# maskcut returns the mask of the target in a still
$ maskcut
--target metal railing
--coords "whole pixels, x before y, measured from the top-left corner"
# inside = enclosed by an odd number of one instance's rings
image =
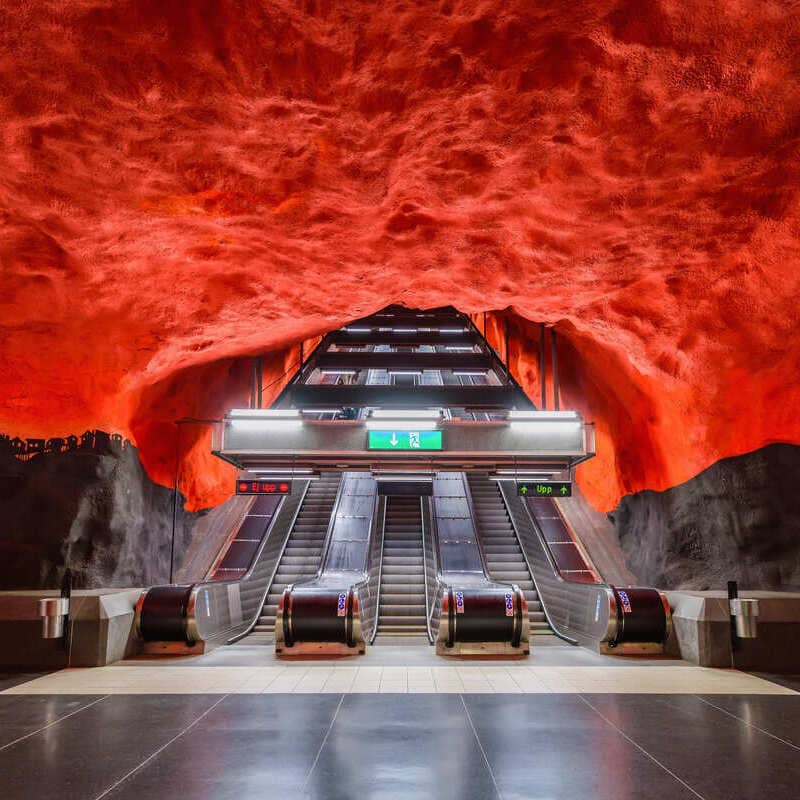
[[[428,639],[431,644],[435,643],[436,633],[432,627],[432,621],[437,599],[437,592],[439,584],[436,549],[437,549],[432,528],[430,502],[429,498],[420,497],[420,504],[423,547],[423,574],[425,590],[426,624]],[[441,595],[438,596],[439,611],[441,607]]]
[[[558,636],[571,644],[596,644],[611,637],[612,607],[615,602],[610,588],[603,583],[593,584],[569,581],[562,577],[542,533],[523,501],[516,494],[516,487],[514,481],[499,481],[498,485],[548,623]]]
[[[228,580],[199,582],[191,585],[185,613],[186,637],[188,641],[202,641],[231,644],[251,631],[258,621],[262,608],[298,514],[307,494],[308,484],[306,480],[298,492],[288,496],[277,510],[247,573],[243,576]]]
[[[386,497],[379,497],[377,501],[377,513],[375,513],[367,566],[368,578],[364,585],[362,601],[362,590],[359,589],[359,600],[362,611],[362,626],[366,643],[372,644],[376,638],[378,627],[383,558],[383,546],[385,534],[386,512]]]

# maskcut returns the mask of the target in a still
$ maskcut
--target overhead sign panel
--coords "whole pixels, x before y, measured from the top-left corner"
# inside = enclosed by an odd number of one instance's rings
[[[517,495],[525,497],[544,497],[559,498],[572,496],[572,482],[550,482],[546,481],[530,482],[525,482],[519,481],[517,484]]]
[[[236,495],[287,495],[291,493],[291,481],[280,481],[257,479],[241,479],[236,481]]]
[[[425,450],[443,450],[443,444],[442,431],[436,430],[369,430],[368,435],[368,450],[400,450],[404,451]]]

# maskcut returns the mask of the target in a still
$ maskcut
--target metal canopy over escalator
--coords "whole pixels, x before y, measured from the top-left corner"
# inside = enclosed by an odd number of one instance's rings
[[[242,470],[317,473],[328,470],[368,470],[372,473],[458,471],[536,473],[540,478],[566,471],[594,455],[594,428],[573,411],[540,411],[535,407],[467,316],[448,308],[427,314],[394,308],[327,335],[269,409],[234,409],[214,428],[213,451]],[[384,442],[376,441],[375,431],[388,433]]]

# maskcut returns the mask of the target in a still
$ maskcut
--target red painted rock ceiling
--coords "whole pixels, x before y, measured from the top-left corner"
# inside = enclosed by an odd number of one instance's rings
[[[329,2],[4,0],[0,16],[0,430],[25,436],[51,436],[98,426],[131,434],[152,477],[169,484],[173,474],[174,418],[214,416],[246,394],[247,365],[236,357],[268,352],[268,382],[278,379],[296,357],[290,345],[393,302],[422,307],[452,304],[468,312],[512,308],[512,370],[536,393],[534,323],[546,322],[560,333],[564,401],[597,422],[600,456],[582,469],[581,480],[597,507],[610,508],[622,493],[684,481],[714,461],[777,440],[800,442],[799,230],[800,24],[791,4],[766,0],[596,0],[592,2]],[[192,508],[221,501],[228,488],[199,425],[185,427],[179,449],[187,456],[181,481]]]

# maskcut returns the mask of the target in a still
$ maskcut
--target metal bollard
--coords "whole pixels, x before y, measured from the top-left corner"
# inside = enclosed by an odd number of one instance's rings
[[[52,598],[46,598],[39,601],[39,614],[42,619],[42,638],[49,639],[63,638],[65,631],[65,621],[69,611],[70,602],[68,597],[54,597]]]
[[[736,637],[744,639],[750,639],[757,638],[757,634],[759,610],[759,603],[757,599],[748,599],[736,598],[730,600],[730,613],[735,619],[735,623]]]

